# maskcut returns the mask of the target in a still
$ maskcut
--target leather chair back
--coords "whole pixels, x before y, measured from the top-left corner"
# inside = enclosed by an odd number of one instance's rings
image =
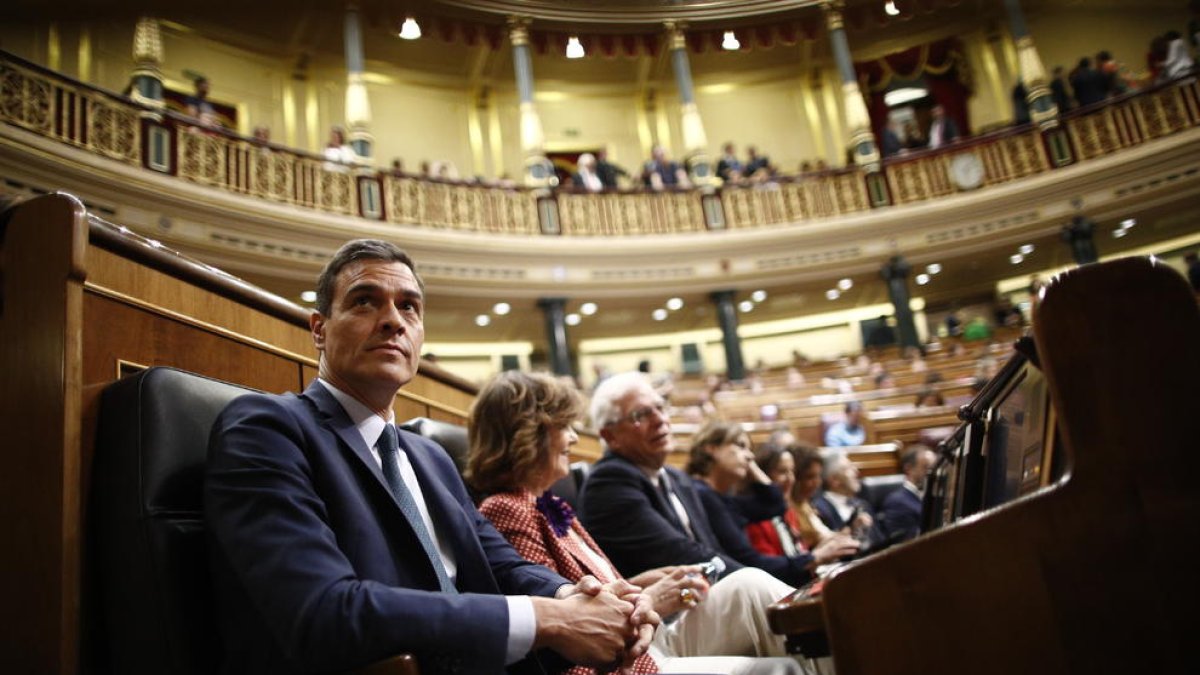
[[[221,640],[214,621],[202,507],[202,488],[210,429],[217,415],[233,399],[252,390],[175,369],[155,367],[113,383],[102,394],[92,489],[92,545],[98,570],[98,583],[112,672],[127,675],[167,673],[197,675],[215,672],[221,659]]]
[[[401,424],[401,428],[433,441],[442,447],[452,459],[460,475],[465,471],[469,449],[467,429],[465,426],[418,416]]]

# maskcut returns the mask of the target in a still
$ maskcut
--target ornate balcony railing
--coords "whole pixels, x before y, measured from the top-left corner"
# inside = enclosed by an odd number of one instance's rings
[[[619,190],[596,193],[536,190],[435,180],[331,162],[319,156],[201,126],[188,117],[145,107],[128,98],[76,81],[0,51],[0,121],[113,160],[216,189],[335,214],[413,226],[516,235],[657,235],[804,223],[883,207],[927,201],[965,191],[997,185],[1103,156],[1200,125],[1200,84],[1192,77],[1064,115],[1058,129],[1045,133],[1031,126],[1015,127],[939,148],[886,159],[880,175],[869,176],[858,167],[783,178],[766,183],[680,191]]]

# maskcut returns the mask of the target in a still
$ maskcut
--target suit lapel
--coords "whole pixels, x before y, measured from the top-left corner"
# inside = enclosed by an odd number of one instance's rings
[[[322,384],[314,380],[302,395],[312,402],[321,414],[322,423],[337,435],[343,447],[349,449],[349,454],[371,474],[388,495],[392,495],[381,468],[353,422],[337,400]]]

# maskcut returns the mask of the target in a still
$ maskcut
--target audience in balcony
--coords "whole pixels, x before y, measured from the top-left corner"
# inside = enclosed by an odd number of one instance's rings
[[[208,97],[210,89],[209,79],[202,76],[194,79],[194,94],[185,99],[187,114],[197,120],[200,125],[206,127],[219,128],[223,127],[221,120],[214,107]]]
[[[1023,82],[1019,79],[1014,86],[1011,95],[1014,112],[1014,124],[1018,125],[1029,124],[1031,121],[1031,113],[1028,101],[1028,91]]]
[[[744,175],[744,167],[741,161],[737,157],[735,153],[735,147],[733,143],[728,142],[723,145],[723,153],[718,161],[716,170],[717,176],[727,183],[731,182],[735,182]]]
[[[270,142],[270,128],[264,125],[257,125],[252,132],[252,140],[261,144],[266,144]]]
[[[1053,98],[1060,114],[1066,113],[1074,108],[1074,104],[1066,81],[1065,70],[1061,65],[1056,65],[1052,71],[1052,78],[1049,84]]]
[[[1166,82],[1182,77],[1192,71],[1194,62],[1187,45],[1179,31],[1170,30],[1163,37],[1166,43],[1166,54],[1160,65],[1159,71],[1158,82]]]
[[[359,162],[360,158],[353,148],[347,141],[344,130],[340,127],[331,128],[328,142],[323,151],[323,155],[328,162],[344,165],[351,165]]]
[[[954,120],[946,115],[944,107],[940,105],[934,105],[931,111],[932,117],[928,137],[928,148],[933,149],[943,147],[957,140],[960,136],[960,132]]]
[[[643,185],[657,191],[661,191],[665,188],[691,188],[691,183],[686,171],[680,164],[669,159],[664,148],[657,144],[652,147],[652,158],[645,163],[642,174]]]
[[[596,164],[595,171],[605,189],[616,189],[618,186],[618,177],[624,177],[628,178],[629,174],[625,169],[607,160],[607,153],[605,149],[600,149],[595,153],[596,159]]]
[[[758,154],[756,146],[748,146],[747,149],[748,158],[743,173],[746,178],[756,181],[764,181],[770,178],[774,174],[774,170],[771,166],[768,157]]]
[[[880,150],[883,157],[889,157],[900,153],[904,148],[900,135],[899,127],[895,121],[890,121],[884,129],[880,141]]]
[[[842,447],[862,445],[865,441],[865,429],[862,424],[862,418],[863,412],[861,403],[857,401],[851,401],[845,404],[843,419],[837,421],[830,425],[824,434],[824,445],[830,447]]]
[[[573,182],[576,189],[591,192],[598,192],[604,189],[604,185],[596,171],[596,157],[590,153],[582,153],[577,160],[577,170],[572,177]]]
[[[1081,107],[1085,107],[1097,104],[1106,99],[1110,87],[1104,76],[1092,66],[1092,60],[1088,57],[1082,57],[1074,71],[1069,75],[1069,81],[1076,99]]]
[[[928,138],[921,130],[919,126],[915,121],[910,119],[904,123],[903,147],[907,150],[919,150],[928,147]]]

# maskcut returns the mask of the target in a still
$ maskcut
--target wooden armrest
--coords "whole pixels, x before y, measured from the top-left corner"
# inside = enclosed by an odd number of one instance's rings
[[[419,675],[419,668],[416,660],[411,654],[402,654],[378,661],[358,669],[347,671],[342,675]]]

